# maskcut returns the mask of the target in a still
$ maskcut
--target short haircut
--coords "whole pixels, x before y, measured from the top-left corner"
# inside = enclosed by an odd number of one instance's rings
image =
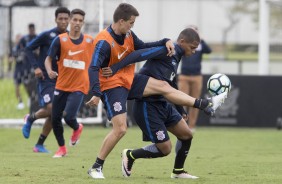
[[[68,13],[66,14],[70,15],[70,10],[68,8],[64,7],[60,7],[56,9],[55,14],[55,18],[59,17],[58,16],[58,14],[63,13]]]
[[[85,16],[85,12],[83,10],[79,9],[73,9],[71,12],[71,17],[75,14],[79,14],[83,16],[84,17]]]
[[[113,15],[113,19],[115,23],[122,19],[126,21],[128,21],[131,17],[132,16],[139,16],[139,13],[136,8],[131,5],[127,3],[121,3],[116,9]]]
[[[28,24],[28,28],[31,29],[33,28],[34,30],[35,26],[33,23],[29,23],[31,24]]]
[[[183,30],[179,35],[177,41],[181,40],[179,39],[183,39],[188,43],[192,43],[196,41],[196,42],[200,42],[200,38],[198,33],[192,28],[187,28]]]
[[[192,24],[188,26],[188,28],[192,28],[198,32],[198,27],[196,25],[192,25]]]

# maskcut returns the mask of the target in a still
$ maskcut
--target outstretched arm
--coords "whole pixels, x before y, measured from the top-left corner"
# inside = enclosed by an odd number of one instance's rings
[[[139,62],[150,59],[163,56],[166,56],[168,52],[166,47],[165,46],[161,46],[159,47],[155,47],[143,49],[138,50],[131,53],[129,55],[119,62],[109,67],[102,68],[102,72],[103,76],[108,77],[114,75],[117,71],[126,66],[134,63]]]

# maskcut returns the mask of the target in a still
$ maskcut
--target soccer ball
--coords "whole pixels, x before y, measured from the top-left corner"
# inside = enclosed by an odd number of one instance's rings
[[[231,83],[230,79],[224,74],[219,73],[212,75],[209,79],[207,83],[207,88],[209,92],[212,96],[218,95],[224,92],[229,92],[231,89]]]

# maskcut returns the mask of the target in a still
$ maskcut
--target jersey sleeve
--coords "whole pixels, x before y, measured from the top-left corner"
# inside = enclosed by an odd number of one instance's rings
[[[26,55],[28,60],[33,67],[35,69],[39,67],[36,57],[33,52],[35,50],[41,46],[43,45],[45,38],[45,33],[42,33],[30,42],[28,43],[26,48],[25,49]]]
[[[100,97],[102,94],[100,89],[99,72],[100,68],[103,66],[108,66],[109,61],[110,59],[111,49],[109,43],[104,40],[99,40],[101,41],[98,41],[94,49],[94,52],[93,52],[91,64],[89,70],[89,75],[91,88],[91,92],[92,92],[94,96],[96,96]]]
[[[165,46],[158,46],[160,47],[155,47],[143,49],[138,50],[131,53],[122,60],[111,66],[111,68],[114,75],[117,71],[126,66],[134,63],[139,62],[161,56],[165,56],[167,54],[167,50]]]
[[[48,57],[49,55],[54,61],[54,58],[57,58],[55,57],[59,58],[60,54],[60,45],[61,47],[60,42],[60,40],[58,36],[52,41],[50,48],[49,46],[49,49],[47,53]]]
[[[207,43],[203,40],[201,41],[202,47],[202,53],[204,53],[208,54],[212,52],[211,48],[209,47]]]

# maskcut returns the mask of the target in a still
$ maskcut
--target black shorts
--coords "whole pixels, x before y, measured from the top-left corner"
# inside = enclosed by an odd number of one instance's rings
[[[129,91],[129,90],[123,87],[117,87],[115,88],[109,89],[102,92],[102,94],[101,99],[104,105],[105,111],[106,109],[108,119],[111,120],[112,118],[113,117],[119,114],[122,114],[126,112],[126,104]]]
[[[38,85],[39,100],[39,104],[42,108],[43,107],[45,106],[53,101],[53,97],[55,88],[55,83],[53,82],[51,82],[47,80],[39,80]]]
[[[169,140],[169,136],[166,128],[176,124],[179,123],[182,118],[182,117],[174,107],[169,103],[165,101],[150,102],[146,101],[139,100],[135,100],[134,104],[133,105],[133,115],[136,122],[142,131],[143,133],[143,141],[150,141],[154,143],[160,143]]]
[[[20,63],[16,63],[16,64],[14,72],[14,80],[17,85],[18,83],[18,85],[23,83],[26,84],[28,83],[32,76],[31,68],[27,66],[22,62]]]
[[[148,81],[150,77],[145,75],[139,74],[135,74],[134,78],[130,91],[129,90],[128,100],[139,99],[141,99],[143,95],[143,93],[147,84]]]

